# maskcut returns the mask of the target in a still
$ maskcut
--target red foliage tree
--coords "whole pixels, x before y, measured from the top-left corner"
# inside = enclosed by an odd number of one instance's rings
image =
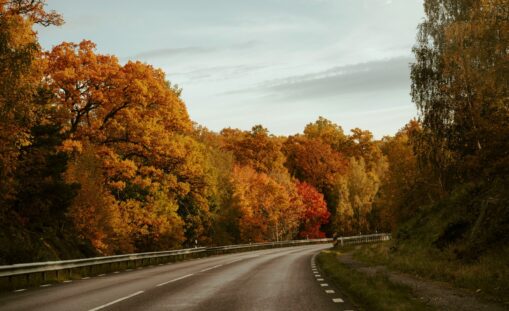
[[[322,238],[326,236],[320,229],[321,225],[328,223],[330,215],[325,202],[323,195],[312,186],[305,182],[297,182],[297,190],[304,206],[304,212],[300,230],[299,237],[306,238]]]

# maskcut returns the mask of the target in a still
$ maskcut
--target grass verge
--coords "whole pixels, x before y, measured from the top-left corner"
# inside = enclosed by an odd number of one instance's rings
[[[391,269],[417,275],[424,278],[447,282],[459,288],[471,289],[476,295],[486,299],[504,303],[509,305],[509,267],[507,263],[509,256],[509,248],[501,248],[494,252],[484,254],[477,261],[469,262],[463,262],[459,260],[454,260],[452,255],[445,251],[441,252],[431,249],[427,249],[408,243],[400,243],[396,246],[392,243],[382,243],[356,247],[353,252],[354,259],[376,265],[384,265]]]
[[[354,302],[363,310],[383,311],[387,310],[396,311],[410,310],[414,311],[425,310],[430,310],[432,309],[420,301],[412,295],[412,291],[409,287],[392,283],[385,274],[368,275],[350,268],[338,261],[337,257],[342,252],[338,250],[328,250],[320,253],[317,257],[317,262],[320,268],[327,277],[334,283]]]

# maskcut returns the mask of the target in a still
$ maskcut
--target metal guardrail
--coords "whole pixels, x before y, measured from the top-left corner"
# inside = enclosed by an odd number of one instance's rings
[[[363,235],[344,237],[341,237],[337,238],[334,244],[334,246],[342,246],[356,244],[387,241],[391,239],[391,234],[383,233],[379,234]]]
[[[189,259],[221,254],[238,252],[261,249],[285,247],[334,242],[334,239],[313,239],[311,240],[300,240],[233,245],[213,247],[200,247],[157,252],[150,252],[110,256],[70,260],[27,263],[0,266],[0,289],[14,289],[26,286],[31,286],[54,281],[59,281],[110,272],[137,268],[143,266],[153,265]],[[337,238],[336,243],[351,244],[389,240],[391,235],[383,234],[349,237]]]

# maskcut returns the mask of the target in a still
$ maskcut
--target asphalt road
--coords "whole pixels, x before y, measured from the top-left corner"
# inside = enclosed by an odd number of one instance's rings
[[[341,310],[353,310],[352,306],[327,281],[314,266],[314,255],[321,250],[332,246],[324,244],[264,250],[217,256],[152,267],[130,271],[126,271],[32,289],[0,294],[0,310],[142,310],[232,310],[236,311],[249,310],[307,310],[318,311]]]

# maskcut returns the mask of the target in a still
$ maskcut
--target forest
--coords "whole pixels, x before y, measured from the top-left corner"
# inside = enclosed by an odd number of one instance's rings
[[[507,246],[509,222],[509,2],[505,0],[476,1],[425,0],[426,18],[419,27],[414,52],[416,60],[411,66],[412,87],[410,91],[420,117],[409,121],[395,135],[376,140],[370,131],[357,128],[345,132],[340,125],[321,117],[305,126],[302,133],[286,137],[274,135],[260,124],[248,131],[231,128],[213,132],[191,120],[181,96],[183,90],[168,80],[164,72],[146,63],[132,61],[122,64],[116,56],[98,53],[95,43],[85,40],[78,43],[63,42],[49,50],[42,50],[34,26],[60,26],[64,21],[58,13],[46,10],[43,0],[0,1],[0,246],[0,264],[173,249],[197,245],[215,245],[341,236],[390,231],[399,241],[412,240],[426,227],[431,237],[426,247],[452,252],[457,259],[472,260],[491,250]]]

